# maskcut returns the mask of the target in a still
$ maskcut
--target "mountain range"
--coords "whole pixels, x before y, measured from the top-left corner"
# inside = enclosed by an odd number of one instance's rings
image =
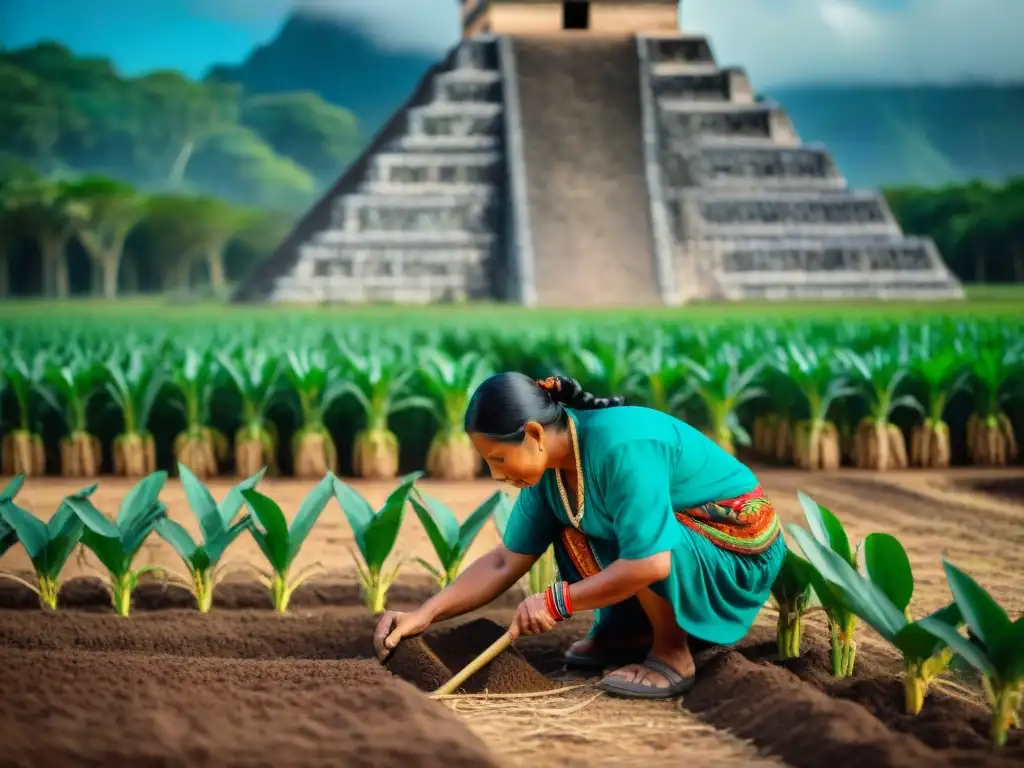
[[[954,85],[895,86],[886,84],[849,86],[838,84],[794,85],[765,90],[761,95],[777,100],[787,111],[804,141],[824,143],[851,184],[858,187],[917,185],[936,186],[975,178],[996,181],[1024,173],[1024,142],[1020,138],[1024,120],[1024,84],[965,83]],[[257,48],[241,64],[213,66],[206,77],[212,81],[240,84],[248,94],[311,91],[356,115],[364,138],[372,135],[407,97],[422,74],[436,61],[432,55],[387,50],[359,30],[319,17],[294,13],[271,42]]]

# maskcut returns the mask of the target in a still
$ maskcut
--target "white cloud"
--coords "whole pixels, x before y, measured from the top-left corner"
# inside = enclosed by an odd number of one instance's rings
[[[1024,26],[1024,0],[682,0],[681,20],[685,29],[708,34],[719,63],[744,66],[758,88],[788,82],[822,80],[908,82],[947,82],[973,78],[1024,79],[1024,48],[1019,39]],[[457,0],[188,0],[196,13],[256,22],[283,16],[292,7],[311,9],[362,27],[385,47],[442,53],[459,38],[459,6]]]
[[[681,17],[684,29],[708,34],[719,63],[744,66],[758,87],[801,81],[947,82],[975,78],[1024,80],[1024,47],[1020,42],[1020,30],[1024,30],[1024,3],[1020,0],[905,0],[894,7],[857,0],[683,0]]]

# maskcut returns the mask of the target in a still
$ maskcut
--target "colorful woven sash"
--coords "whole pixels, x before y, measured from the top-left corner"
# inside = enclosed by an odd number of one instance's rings
[[[734,499],[707,503],[698,507],[675,513],[677,521],[705,537],[721,548],[741,554],[757,554],[766,550],[781,533],[781,523],[771,503],[766,499],[762,488],[759,486],[750,492]],[[583,579],[601,572],[601,567],[585,534],[572,527],[565,527],[561,534],[561,541],[568,555]]]

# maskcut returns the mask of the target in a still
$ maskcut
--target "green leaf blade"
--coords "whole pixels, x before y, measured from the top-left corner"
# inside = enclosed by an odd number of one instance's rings
[[[178,467],[180,480],[189,506],[199,525],[204,541],[209,541],[223,532],[224,528],[218,504],[208,489],[191,471],[188,467],[179,462]]]
[[[990,651],[998,647],[1002,637],[1009,629],[1011,622],[1006,612],[991,596],[985,589],[966,573],[951,563],[944,560],[943,564],[949,586],[958,607],[965,621],[974,633]]]
[[[290,548],[288,523],[278,505],[270,498],[255,490],[246,490],[241,492],[249,507],[256,521],[262,526],[262,530],[254,527],[253,534],[275,572],[284,574],[290,562]]]
[[[865,538],[863,546],[866,570],[872,583],[883,591],[896,608],[903,612],[908,608],[914,591],[914,581],[910,561],[901,543],[893,536],[883,533],[871,533]]]
[[[313,526],[331,499],[334,495],[334,484],[335,476],[329,472],[310,492],[303,500],[291,524],[289,535],[289,564],[294,560]]]
[[[0,503],[0,515],[13,530],[34,564],[43,555],[50,539],[46,524],[12,502]]]
[[[368,569],[379,571],[394,547],[404,516],[405,506],[419,472],[415,476],[408,477],[391,493],[379,512],[365,531],[365,547],[364,555]]]
[[[460,555],[465,555],[487,521],[502,502],[504,497],[503,491],[498,490],[482,503],[460,526],[457,550]]]

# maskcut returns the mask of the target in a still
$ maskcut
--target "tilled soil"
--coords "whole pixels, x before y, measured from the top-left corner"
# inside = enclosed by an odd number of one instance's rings
[[[987,739],[989,715],[980,702],[946,690],[940,683],[933,686],[918,717],[904,714],[902,684],[894,660],[877,653],[858,652],[853,678],[838,681],[831,676],[827,637],[821,629],[811,626],[805,632],[803,657],[781,664],[772,662],[776,657],[774,632],[757,626],[737,649],[712,650],[698,656],[697,684],[685,698],[684,705],[710,723],[751,740],[797,768],[856,768],[861,765],[886,766],[962,766],[966,768],[1007,768],[1024,763],[1024,733],[1012,731],[1009,742],[1000,752]]]
[[[977,766],[987,768],[1024,764],[1024,741],[1016,730],[1002,753],[987,745],[988,716],[971,678],[933,687],[919,717],[904,716],[898,663],[869,630],[861,629],[855,677],[837,682],[828,674],[827,643],[819,621],[807,622],[804,658],[783,666],[773,663],[774,634],[766,615],[739,648],[699,653],[697,683],[679,710],[675,705],[604,698],[587,704],[591,691],[519,700],[516,710],[498,700],[462,721],[416,690],[434,690],[503,632],[521,595],[512,591],[482,615],[494,621],[451,622],[403,645],[402,652],[411,662],[402,670],[396,653],[389,673],[372,658],[373,620],[361,606],[351,575],[308,584],[296,593],[288,616],[273,614],[264,588],[235,581],[219,585],[211,615],[194,612],[190,595],[173,586],[150,582],[137,590],[131,619],[113,616],[106,594],[89,575],[96,567],[71,562],[58,614],[42,613],[29,590],[0,580],[0,766],[97,765],[234,766],[521,765],[598,766],[650,763],[744,766],[779,764],[726,733],[730,732],[794,766]],[[915,570],[914,612],[918,616],[949,601],[940,559],[943,554],[972,573],[1016,616],[1024,605],[1024,508],[988,492],[968,492],[960,478],[840,473],[832,476],[769,470],[762,479],[786,522],[802,522],[794,491],[802,488],[840,515],[855,541],[874,529],[892,532],[905,543]],[[565,645],[586,633],[588,617],[581,614],[544,636],[526,638],[466,684],[464,691],[521,692],[551,689]],[[305,557],[330,564],[345,563],[351,534],[335,514],[313,531]],[[464,517],[493,488],[470,482],[430,490]],[[410,567],[390,594],[391,605],[415,605],[437,590]],[[429,556],[429,544],[414,524],[404,527],[399,542],[405,556]],[[65,488],[46,494],[34,482],[22,493],[44,518]],[[173,553],[157,539],[137,564],[176,565]],[[191,527],[177,487],[169,485],[172,515]],[[17,546],[3,560],[0,569],[22,571],[27,563]],[[301,496],[304,484],[277,484],[273,497]],[[115,501],[128,486],[104,479],[100,490]],[[494,534],[487,528],[473,553],[492,545]],[[1016,482],[1018,474],[984,479]],[[261,564],[254,550],[246,561]],[[383,485],[368,494],[387,495]]]

